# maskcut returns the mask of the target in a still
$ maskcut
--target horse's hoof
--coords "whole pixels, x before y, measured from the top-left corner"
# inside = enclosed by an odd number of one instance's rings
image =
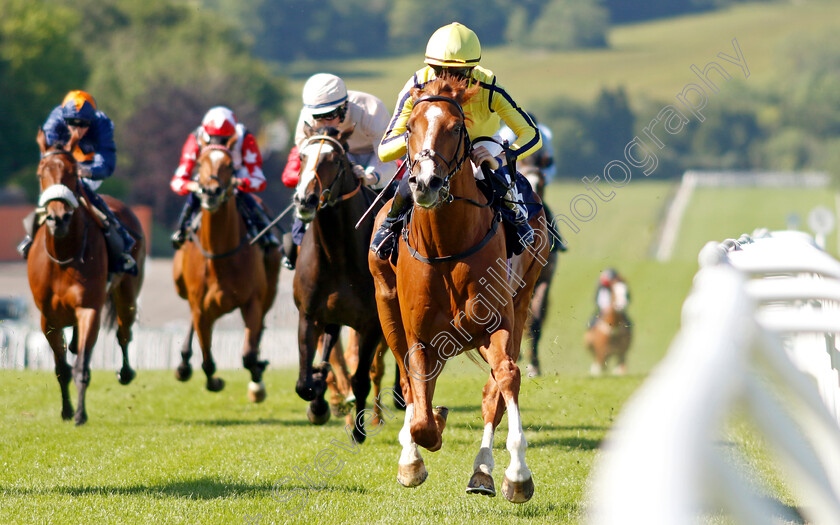
[[[343,399],[339,399],[339,401],[335,403],[330,405],[332,413],[335,417],[343,417],[349,414],[355,407],[355,398],[351,393],[349,396]]]
[[[592,363],[590,367],[590,375],[597,377],[602,375],[603,374],[603,370],[601,366],[596,363]]]
[[[82,413],[80,414],[76,414],[75,420],[75,424],[77,427],[82,425],[86,423],[88,418],[87,417],[86,413]]]
[[[175,376],[178,381],[184,382],[190,379],[192,374],[192,370],[191,366],[178,366],[175,372]]]
[[[218,392],[224,389],[225,383],[223,379],[216,377],[208,378],[206,385],[207,390],[213,392]]]
[[[68,421],[73,418],[73,410],[71,406],[69,406],[62,409],[61,416],[62,420]]]
[[[620,376],[625,376],[627,372],[626,365],[622,364],[614,368],[613,373],[613,375]]]
[[[307,417],[310,422],[315,425],[322,425],[326,423],[330,418],[330,410],[324,410],[324,412],[319,414],[314,412],[312,408],[312,402],[307,407]]]
[[[354,427],[353,432],[353,436],[355,440],[358,444],[363,444],[366,439],[366,435],[362,430],[361,432],[358,428]]]
[[[264,383],[261,381],[258,383],[251,380],[248,385],[248,393],[247,393],[249,401],[255,403],[259,403],[264,401],[267,395]]]
[[[129,385],[136,376],[136,372],[133,369],[129,368],[124,368],[116,372],[117,378],[120,384],[125,385]]]
[[[445,428],[449,410],[443,406],[436,406],[432,411],[435,421],[440,432],[442,433]]]
[[[534,485],[532,477],[522,482],[515,482],[511,481],[505,476],[503,483],[502,491],[507,500],[513,503],[524,503],[531,499],[534,493]]]
[[[483,472],[478,471],[474,473],[469,481],[466,491],[467,494],[474,494],[485,495],[491,497],[495,497],[496,493],[493,477]]]
[[[532,378],[540,376],[540,371],[538,366],[531,364],[526,365],[527,377]]]
[[[428,472],[422,459],[407,465],[399,464],[397,479],[400,484],[405,487],[414,487],[418,486],[424,482],[428,476]]]

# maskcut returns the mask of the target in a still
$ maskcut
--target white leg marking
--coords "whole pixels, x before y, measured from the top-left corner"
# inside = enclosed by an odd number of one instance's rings
[[[492,475],[494,464],[493,452],[492,452],[494,436],[494,431],[492,423],[487,423],[484,427],[484,431],[481,443],[481,446],[474,463],[474,472],[482,472],[488,475]]]
[[[423,461],[419,453],[417,445],[413,441],[410,431],[411,418],[413,418],[414,404],[410,403],[406,407],[404,424],[399,433],[398,439],[403,448],[401,454],[399,461],[399,465],[409,465],[418,461]]]
[[[527,444],[522,427],[518,405],[513,402],[507,403],[508,423],[509,430],[507,441],[507,448],[511,456],[511,460],[509,466],[505,471],[505,475],[510,481],[517,482],[521,482],[526,481],[531,478],[531,472],[525,462],[525,453]]]

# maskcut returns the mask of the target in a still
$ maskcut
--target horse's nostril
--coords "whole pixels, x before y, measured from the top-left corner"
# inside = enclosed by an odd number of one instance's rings
[[[438,177],[433,177],[429,184],[429,188],[434,191],[438,190],[442,187],[443,183],[442,179]]]
[[[305,203],[308,206],[315,206],[318,202],[318,197],[314,193],[306,196]]]
[[[417,179],[416,175],[413,174],[409,176],[408,181],[411,184],[415,184],[417,183]]]

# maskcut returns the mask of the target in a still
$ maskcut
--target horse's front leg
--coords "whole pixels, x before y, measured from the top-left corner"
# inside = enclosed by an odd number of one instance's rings
[[[245,326],[245,338],[243,350],[243,366],[251,373],[251,380],[248,386],[248,397],[251,402],[262,402],[266,396],[266,389],[261,377],[269,361],[259,359],[259,347],[263,330],[263,313],[261,300],[253,300],[248,304],[243,306],[240,310]]]
[[[63,420],[69,420],[73,415],[73,410],[69,395],[69,383],[72,378],[72,370],[66,361],[66,354],[64,334],[61,328],[51,326],[46,317],[42,315],[41,320],[41,324],[42,330],[54,354],[55,368],[55,372],[60,387],[62,399],[62,405],[61,416]]]
[[[324,333],[324,328],[314,319],[304,314],[300,314],[299,319],[298,337],[299,341],[299,375],[295,389],[297,394],[304,400],[311,402],[307,408],[307,416],[311,423],[320,425],[326,423],[330,417],[329,406],[324,399],[328,374],[330,369],[329,362],[319,362],[316,366],[313,363],[318,345],[318,341]],[[324,350],[323,357],[329,358],[329,347],[335,344],[335,338],[328,335],[323,340]]]
[[[510,464],[506,470],[502,490],[508,500],[515,503],[523,503],[533,497],[534,485],[531,472],[525,461],[525,453],[527,445],[522,426],[518,400],[521,378],[520,370],[515,361],[512,337],[509,331],[502,329],[493,333],[490,338],[490,346],[484,353],[490,365],[508,414],[508,427],[507,448],[511,456]],[[491,404],[498,399],[498,395],[488,400]]]
[[[224,380],[218,377],[214,377],[216,370],[216,366],[211,353],[212,335],[212,329],[215,319],[200,312],[195,314],[193,322],[195,331],[197,335],[203,358],[202,368],[206,376],[206,389],[212,392],[219,392],[224,388],[225,384]]]
[[[86,391],[90,381],[90,364],[91,354],[99,332],[100,324],[100,310],[92,308],[84,308],[78,307],[76,311],[76,322],[74,338],[78,341],[78,354],[73,369],[73,377],[76,384],[78,397],[77,402],[77,407],[74,419],[77,426],[84,424],[87,420],[85,400]]]
[[[351,379],[351,383],[356,403],[356,413],[354,429],[354,436],[359,443],[364,442],[366,435],[364,417],[364,412],[366,405],[366,400],[371,388],[371,367],[375,353],[382,338],[379,326],[375,326],[360,334],[358,358],[358,363]],[[378,418],[376,424],[377,428],[379,424]],[[373,422],[369,423],[373,426]]]
[[[186,381],[190,379],[192,374],[192,368],[190,362],[189,362],[192,356],[192,342],[195,331],[194,324],[190,322],[188,333],[185,339],[180,352],[182,358],[180,363],[176,369],[175,376],[178,381]]]

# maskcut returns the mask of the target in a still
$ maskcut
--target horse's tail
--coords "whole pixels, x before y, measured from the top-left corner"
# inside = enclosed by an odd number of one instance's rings
[[[106,330],[116,330],[117,326],[117,311],[113,295],[112,294],[108,294],[105,304],[103,306],[103,325]]]

